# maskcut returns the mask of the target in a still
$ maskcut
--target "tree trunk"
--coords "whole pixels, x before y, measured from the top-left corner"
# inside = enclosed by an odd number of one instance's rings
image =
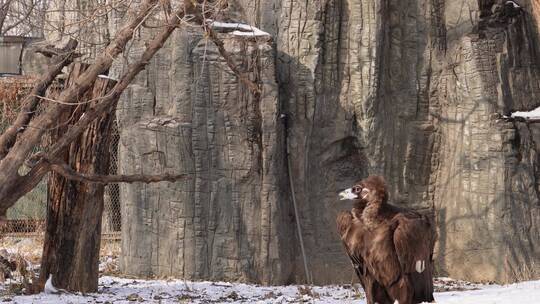
[[[79,182],[67,179],[55,172],[51,172],[48,183],[48,200],[46,232],[39,284],[43,286],[49,275],[53,274],[53,284],[57,287],[73,291],[88,292],[97,292],[99,254],[104,192],[104,184]],[[77,172],[92,174],[108,174],[109,162],[110,157],[109,148],[111,126],[114,119],[114,111],[103,115],[97,120],[74,142],[62,154],[60,159],[66,163]],[[52,131],[51,141],[56,142],[67,130],[69,126],[78,121],[87,108],[96,102],[86,103],[83,102],[103,96],[112,88],[115,82],[105,79],[97,79],[92,90],[81,98],[79,106],[68,108],[72,111],[64,111],[58,121],[67,123]],[[76,78],[87,68],[81,64],[76,64],[72,70],[67,85],[71,85]]]
[[[135,9],[128,11],[126,23],[118,30],[115,37],[104,50],[93,62],[85,72],[81,74],[75,85],[61,92],[57,99],[60,103],[51,104],[46,108],[45,112],[32,120],[25,129],[23,133],[19,134],[15,143],[0,161],[0,216],[5,215],[5,211],[15,203],[22,196],[38,184],[49,168],[37,165],[28,175],[19,176],[19,171],[48,129],[57,127],[58,118],[65,110],[64,103],[69,103],[87,93],[98,76],[108,71],[115,57],[122,53],[127,42],[131,40],[136,29],[153,9],[157,0],[146,0]],[[153,51],[147,52],[150,59],[153,54],[169,36],[172,31],[179,22],[172,25],[168,25],[158,38]],[[126,77],[126,84],[108,99],[117,98],[135,75],[144,67],[146,63],[140,63],[135,70],[129,69],[133,75]],[[63,144],[69,139],[65,138],[61,145],[63,151]],[[106,106],[110,104],[103,102]],[[57,149],[52,148],[55,153]]]

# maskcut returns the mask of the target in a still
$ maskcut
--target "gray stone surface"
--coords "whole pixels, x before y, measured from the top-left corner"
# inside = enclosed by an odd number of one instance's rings
[[[351,207],[336,201],[336,191],[371,173],[385,175],[393,198],[416,208],[433,210],[438,223],[437,266],[439,274],[462,279],[508,281],[540,276],[540,230],[539,172],[540,124],[503,119],[502,114],[539,107],[538,33],[533,8],[524,0],[525,15],[499,24],[488,24],[491,19],[480,19],[478,1],[410,0],[385,0],[269,1],[235,0],[225,14],[262,28],[273,36],[273,40],[255,42],[222,35],[240,67],[265,86],[262,96],[256,99],[234,78],[212,45],[195,32],[178,31],[122,99],[118,111],[121,133],[121,172],[189,172],[190,179],[174,184],[122,185],[123,219],[123,246],[122,269],[128,274],[182,277],[200,279],[245,280],[273,284],[305,281],[292,206],[286,152],[288,143],[291,178],[300,213],[309,269],[315,283],[350,282],[353,274],[336,235],[334,221],[337,211]],[[279,113],[287,114],[287,129],[278,118]],[[136,54],[141,46],[136,42],[132,47]]]
[[[167,47],[154,59],[155,69],[151,69],[141,79],[147,86],[133,85],[121,101],[119,112],[121,125],[120,168],[121,173],[186,172],[190,178],[176,183],[161,183],[153,185],[132,184],[121,187],[121,200],[123,204],[123,249],[122,266],[127,273],[139,275],[176,276],[200,279],[257,281],[264,283],[285,282],[290,272],[291,236],[294,231],[288,229],[290,204],[280,177],[286,177],[284,162],[284,130],[278,116],[278,90],[275,78],[273,50],[267,41],[256,42],[224,35],[227,49],[235,55],[235,62],[264,83],[261,97],[256,99],[241,85],[219,56],[213,44],[187,33],[178,33]]]

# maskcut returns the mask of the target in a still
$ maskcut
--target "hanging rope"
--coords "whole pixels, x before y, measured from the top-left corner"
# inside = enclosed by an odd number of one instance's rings
[[[286,152],[288,173],[292,200],[294,209],[295,219],[300,246],[302,255],[306,279],[306,284],[313,284],[312,278],[311,278],[308,266],[303,237],[297,205],[297,204],[292,176],[291,162],[290,157],[290,152],[288,136],[288,130],[287,117],[285,114],[281,114],[280,117],[284,122],[285,129],[286,147]]]

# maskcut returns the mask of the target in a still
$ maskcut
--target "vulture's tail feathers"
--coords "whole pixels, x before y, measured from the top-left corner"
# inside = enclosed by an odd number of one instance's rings
[[[433,266],[431,262],[430,262],[422,273],[415,272],[411,273],[411,280],[413,287],[414,292],[413,299],[414,303],[430,302],[434,302],[433,291],[434,291],[433,284]]]

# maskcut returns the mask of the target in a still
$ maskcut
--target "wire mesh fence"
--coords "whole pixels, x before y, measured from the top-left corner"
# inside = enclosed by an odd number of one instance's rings
[[[3,235],[27,235],[29,236],[42,233],[45,227],[46,206],[47,200],[47,191],[46,178],[44,178],[37,187],[23,197],[12,207],[7,212],[7,223],[0,228]]]
[[[17,236],[26,237],[39,236],[44,232],[47,206],[47,176],[45,176],[41,182],[30,192],[23,197],[12,207],[7,211],[7,223],[0,226],[0,236]],[[18,101],[31,86],[32,80],[24,77],[0,77],[0,135],[9,124],[15,116],[16,111],[20,105]],[[121,225],[120,192],[118,184],[110,184],[105,187],[104,196],[104,209],[102,223],[102,236],[109,239],[120,239]],[[111,155],[110,162],[110,174],[117,174],[119,133],[115,122],[112,129],[110,151]],[[16,92],[8,91],[7,88],[16,88]]]
[[[119,238],[121,230],[121,217],[120,194],[120,189],[118,184],[109,184],[105,186],[104,197],[104,209],[102,223],[102,235],[110,237]],[[120,138],[116,122],[114,123],[112,129],[110,151],[110,161],[109,174],[118,174],[118,146]]]

